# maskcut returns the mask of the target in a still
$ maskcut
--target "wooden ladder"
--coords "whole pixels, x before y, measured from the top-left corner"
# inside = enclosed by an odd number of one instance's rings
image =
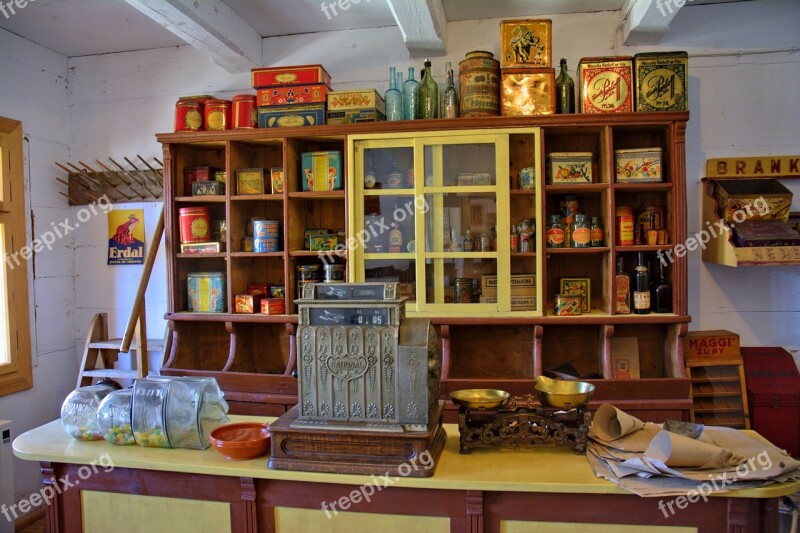
[[[120,339],[109,339],[107,313],[94,314],[87,336],[77,382],[78,387],[89,385],[96,379],[139,379],[148,375],[148,352],[160,350],[165,354],[169,353],[171,342],[171,336],[168,328],[163,340],[159,339],[149,339],[145,342],[146,330],[145,294],[155,260],[164,233],[164,212],[163,205],[145,262],[143,274],[140,280],[135,301],[128,320],[124,337]],[[113,367],[118,358],[120,353],[128,353],[135,349],[136,370],[120,370]]]

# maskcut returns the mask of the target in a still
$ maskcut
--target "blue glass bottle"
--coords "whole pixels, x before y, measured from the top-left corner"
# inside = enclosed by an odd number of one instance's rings
[[[386,109],[386,117],[387,121],[397,121],[403,119],[403,95],[396,85],[396,76],[395,67],[390,67],[389,88],[385,93],[384,97]]]
[[[414,68],[410,67],[408,71],[408,77],[403,86],[403,107],[404,109],[403,116],[405,120],[410,120],[419,118],[419,84],[414,78]]]

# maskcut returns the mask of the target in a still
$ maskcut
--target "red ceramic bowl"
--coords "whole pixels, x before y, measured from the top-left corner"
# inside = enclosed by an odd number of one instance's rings
[[[261,423],[248,422],[222,425],[211,431],[209,438],[211,445],[229,460],[244,460],[256,458],[266,454],[269,450],[270,444],[270,435],[267,423]]]

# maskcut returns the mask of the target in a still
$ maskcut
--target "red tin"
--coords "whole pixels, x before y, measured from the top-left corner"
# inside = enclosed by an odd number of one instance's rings
[[[265,298],[260,301],[261,309],[261,313],[271,315],[277,315],[286,313],[286,306],[284,298]]]
[[[323,84],[312,84],[310,85],[303,85],[265,88],[257,90],[257,98],[258,106],[264,106],[294,104],[300,104],[323,103],[327,102],[327,87]]]
[[[252,79],[252,86],[257,89],[275,86],[311,84],[321,83],[330,88],[331,82],[330,76],[321,65],[301,65],[299,66],[290,66],[259,68],[252,69],[251,73]]]
[[[269,289],[270,285],[266,284],[248,284],[247,289],[247,294],[259,295],[263,297],[269,297]]]
[[[256,107],[256,96],[249,94],[241,94],[234,97],[232,101],[232,111],[233,129],[249,129],[256,128],[258,119]]]
[[[204,123],[204,106],[203,102],[193,98],[181,98],[176,102],[175,117],[175,132],[188,131],[202,131]]]
[[[231,129],[231,101],[227,100],[208,100],[205,104],[205,129],[208,131],[216,131]]]
[[[210,242],[211,238],[210,229],[210,216],[208,207],[188,207],[179,209],[180,235],[182,244]]]
[[[632,58],[627,56],[617,57],[589,57],[580,59],[578,70],[579,78],[580,112],[587,113],[633,112],[634,108],[633,66]]]

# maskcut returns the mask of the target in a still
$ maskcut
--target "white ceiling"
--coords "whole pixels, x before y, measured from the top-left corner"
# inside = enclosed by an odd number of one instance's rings
[[[68,57],[91,55],[184,45],[182,40],[122,0],[30,0],[24,9],[19,9],[7,19],[0,14],[0,27]],[[352,2],[346,11],[338,10],[336,15],[327,16],[321,9],[321,0],[224,0],[227,5],[240,17],[251,25],[262,37],[375,27],[395,26],[395,20],[385,0],[363,0]],[[443,0],[446,18],[451,21],[490,18],[505,18],[573,12],[586,12],[619,9],[625,0]]]

